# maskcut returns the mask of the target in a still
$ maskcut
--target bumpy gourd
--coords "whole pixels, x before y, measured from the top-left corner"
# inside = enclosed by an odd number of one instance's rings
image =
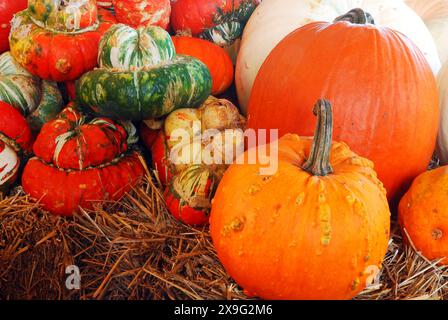
[[[119,123],[106,118],[89,118],[75,109],[75,105],[71,105],[62,111],[56,119],[45,124],[37,138],[33,148],[36,157],[29,160],[24,170],[22,178],[22,185],[25,191],[35,199],[39,199],[44,208],[54,214],[70,216],[75,212],[79,211],[79,207],[86,209],[92,208],[95,202],[119,200],[123,195],[137,185],[144,175],[144,169],[137,152],[129,149],[129,145],[135,142],[135,128],[129,124]]]
[[[43,79],[61,82],[75,80],[84,73],[94,68],[97,63],[98,43],[101,36],[110,26],[113,21],[109,21],[110,15],[99,14],[95,0],[30,0],[27,9],[15,15],[12,24],[10,39],[11,54],[21,65],[31,73]]]
[[[264,150],[255,163],[234,164],[226,171],[213,200],[210,221],[211,236],[219,258],[226,270],[249,294],[266,299],[350,299],[361,291],[378,272],[387,249],[390,229],[390,214],[384,187],[377,177],[372,162],[353,153],[345,143],[332,142],[332,110],[328,101],[320,100],[313,111],[319,117],[314,139],[288,134],[266,148],[260,147],[257,151]],[[267,167],[268,159],[271,163],[272,171],[264,173],[260,170]],[[246,152],[245,159],[250,159]]]

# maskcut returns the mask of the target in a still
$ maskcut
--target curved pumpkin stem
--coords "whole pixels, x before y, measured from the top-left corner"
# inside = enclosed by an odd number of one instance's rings
[[[357,24],[375,24],[374,17],[373,19],[372,15],[360,8],[356,8],[351,10],[347,13],[338,17],[334,20],[334,22],[345,21],[352,22],[350,23]]]
[[[303,164],[302,168],[306,171],[315,176],[325,176],[334,172],[330,164],[330,155],[332,144],[333,118],[331,103],[327,100],[321,98],[315,105],[313,111],[318,119],[310,154],[308,160]]]

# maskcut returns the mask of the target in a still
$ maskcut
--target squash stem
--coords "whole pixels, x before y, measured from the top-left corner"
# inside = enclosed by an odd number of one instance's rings
[[[370,13],[364,11],[364,10],[360,8],[356,8],[351,10],[347,13],[338,17],[334,20],[334,22],[345,21],[347,21],[354,24],[375,24],[375,23],[374,19]]]
[[[331,103],[327,100],[321,98],[314,106],[313,112],[317,117],[317,123],[313,141],[309,157],[302,167],[306,171],[315,176],[325,176],[334,172],[330,164],[330,156],[332,144],[333,119]]]

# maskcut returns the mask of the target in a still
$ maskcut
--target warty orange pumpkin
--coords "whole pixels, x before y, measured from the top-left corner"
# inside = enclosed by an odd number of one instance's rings
[[[359,8],[337,19],[334,23],[318,22],[312,23],[298,29],[282,40],[266,59],[258,74],[249,100],[248,127],[255,129],[279,129],[280,136],[291,133],[307,136],[313,133],[313,122],[307,109],[319,98],[325,96],[333,103],[335,115],[334,135],[336,140],[347,142],[355,152],[373,161],[380,179],[386,187],[389,199],[396,203],[416,176],[425,171],[433,153],[439,124],[438,97],[436,81],[424,55],[408,38],[388,28],[375,26],[372,17]]]
[[[372,162],[357,155],[343,143],[332,142],[332,111],[329,102],[321,99],[313,111],[319,116],[314,140],[289,134],[278,140],[278,159],[271,157],[271,161],[277,161],[278,171],[271,175],[261,175],[259,169],[263,167],[260,156],[256,164],[232,164],[224,176],[213,199],[210,223],[211,236],[220,261],[231,276],[252,295],[267,299],[348,299],[360,292],[379,269],[388,245],[390,228],[390,214],[385,191],[374,170]],[[275,145],[271,144],[267,150],[274,150]]]

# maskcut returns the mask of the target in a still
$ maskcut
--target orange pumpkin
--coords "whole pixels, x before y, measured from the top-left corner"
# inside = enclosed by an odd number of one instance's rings
[[[399,209],[399,223],[403,231],[403,237],[407,240],[408,235],[417,250],[421,251],[424,256],[431,260],[442,259],[441,264],[448,265],[448,197],[446,196],[448,192],[448,167],[446,166],[434,170],[425,172],[416,178],[410,189],[405,195],[400,202]]]
[[[421,51],[405,36],[386,27],[378,27],[370,23],[361,9],[344,16],[334,23],[319,22],[310,24],[298,29],[282,40],[266,59],[258,74],[249,100],[248,119],[248,128],[278,128],[280,134],[293,133],[307,136],[313,133],[313,121],[307,109],[319,98],[325,96],[333,103],[335,112],[335,139],[348,143],[355,152],[373,161],[380,179],[386,187],[389,199],[398,200],[416,176],[425,171],[434,150],[439,119],[437,86],[431,69]]]
[[[176,53],[192,56],[200,60],[208,67],[212,77],[212,95],[219,95],[228,89],[233,82],[234,70],[232,61],[226,51],[217,45],[208,41],[196,38],[185,36],[177,36],[172,38],[176,49]]]
[[[330,103],[320,100],[313,111],[319,116],[315,139],[289,134],[278,140],[278,147],[272,143],[267,150],[278,150],[278,157],[270,157],[271,162],[278,164],[278,171],[269,176],[259,173],[266,159],[260,157],[256,164],[235,164],[230,167],[221,181],[213,202],[210,221],[210,231],[219,259],[232,277],[252,295],[267,299],[348,299],[360,292],[379,269],[388,246],[390,227],[390,214],[385,191],[374,170],[372,162],[357,155],[343,143],[332,142],[332,112]]]

